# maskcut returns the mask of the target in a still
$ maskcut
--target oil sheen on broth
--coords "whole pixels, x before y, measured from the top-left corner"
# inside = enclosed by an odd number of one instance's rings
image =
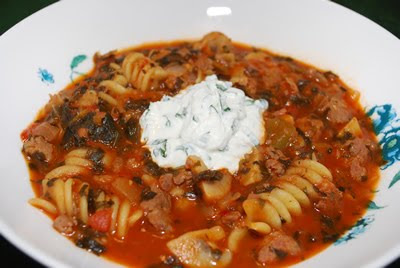
[[[345,85],[337,75],[264,50],[234,43],[222,33],[211,32],[198,41],[149,44],[126,50],[94,56],[94,67],[92,71],[53,96],[31,124],[21,134],[23,152],[28,164],[35,196],[29,202],[53,218],[53,227],[77,246],[125,265],[137,267],[231,267],[286,266],[306,259],[321,251],[337,239],[364,214],[379,178],[379,167],[382,163],[381,152],[368,117],[359,103],[359,94]]]

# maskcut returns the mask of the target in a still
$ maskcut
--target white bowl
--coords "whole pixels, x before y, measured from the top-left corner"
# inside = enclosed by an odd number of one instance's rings
[[[83,1],[71,0],[56,3],[27,18],[0,37],[0,90],[1,144],[0,167],[2,179],[0,190],[0,230],[3,235],[26,253],[46,265],[57,267],[106,267],[115,264],[79,249],[51,228],[51,219],[26,203],[33,195],[26,166],[21,153],[20,132],[33,120],[36,113],[48,100],[48,94],[57,92],[70,82],[70,76],[75,77],[77,72],[88,71],[92,65],[91,57],[97,51],[103,52],[151,41],[197,38],[212,30],[222,31],[234,40],[265,48],[335,72],[352,87],[361,91],[363,104],[370,109],[376,105],[373,116],[380,129],[379,136],[386,158],[393,160],[381,171],[382,177],[374,204],[357,226],[351,230],[338,242],[314,257],[299,264],[299,267],[378,267],[388,263],[400,255],[400,197],[397,193],[400,183],[395,183],[395,175],[400,169],[400,121],[393,112],[400,111],[400,100],[398,96],[400,71],[400,41],[384,29],[360,15],[328,1],[310,0],[299,1],[281,0],[255,1],[209,0],[195,1],[173,0],[168,1],[92,0]],[[86,55],[75,58],[75,65],[70,62],[78,55]]]

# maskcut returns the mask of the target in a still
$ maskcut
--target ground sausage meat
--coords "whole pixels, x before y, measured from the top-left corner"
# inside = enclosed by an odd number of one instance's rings
[[[352,160],[350,166],[350,174],[352,178],[358,180],[358,181],[362,181],[367,178],[367,171],[365,167],[364,168],[364,163],[360,160],[361,159],[357,157],[353,159]]]
[[[265,162],[265,166],[269,172],[269,174],[271,174],[277,176],[283,175],[283,174],[285,171],[284,165],[279,161],[274,159],[267,159]]]
[[[284,163],[288,162],[289,160],[281,151],[272,147],[267,147],[264,152],[265,158],[265,167],[271,175],[275,176],[279,176],[283,174],[285,172],[286,168]]]
[[[330,217],[335,218],[339,217],[341,215],[343,206],[343,194],[338,189],[331,181],[327,180],[322,180],[322,182],[318,183],[316,186],[318,190],[322,195],[321,199],[316,203],[316,208],[323,214]]]
[[[232,211],[223,215],[221,218],[222,223],[230,227],[234,226],[240,220],[242,216],[240,212],[238,211]]]
[[[348,150],[352,157],[351,159],[350,157],[350,174],[353,179],[360,181],[366,179],[367,171],[365,167],[368,160],[370,160],[370,151],[365,144],[369,144],[364,140],[359,138],[354,138],[346,143],[345,146]]]
[[[45,138],[48,142],[52,142],[56,140],[58,137],[60,133],[60,129],[58,127],[54,126],[47,122],[42,122],[34,128],[32,130],[32,136],[41,136]]]
[[[163,191],[170,191],[172,189],[173,185],[173,175],[170,173],[166,173],[168,174],[161,175],[159,179],[159,183],[160,187]]]
[[[367,143],[368,142],[360,138],[355,138],[346,143],[349,149],[349,151],[353,156],[357,156],[361,158],[361,159],[365,161],[367,160],[369,155],[369,151],[366,145]]]
[[[258,262],[265,264],[270,264],[283,259],[289,256],[295,256],[300,254],[301,250],[299,246],[295,240],[289,236],[279,231],[275,231],[268,235],[266,237],[262,243],[262,248],[258,251],[257,258]]]
[[[172,226],[172,222],[170,217],[171,207],[171,199],[169,195],[155,186],[151,187],[151,191],[155,193],[155,196],[148,200],[145,200],[140,203],[140,205],[145,212],[147,217],[149,221],[158,231],[163,232],[170,232],[173,230]]]
[[[24,152],[31,157],[42,162],[50,162],[53,160],[54,156],[54,147],[51,143],[47,142],[45,138],[41,136],[32,136],[32,137],[25,142],[24,141],[23,150]]]
[[[317,119],[311,119],[308,117],[304,117],[297,120],[296,121],[296,127],[297,127],[302,131],[303,131],[306,136],[312,139],[317,139],[319,138],[324,127],[324,125],[322,121]]]
[[[347,106],[344,101],[336,97],[327,97],[322,100],[320,104],[319,111],[323,113],[326,113],[326,118],[333,123],[345,123],[349,121],[352,117],[352,113],[348,110]]]
[[[191,180],[192,178],[193,177],[191,172],[190,171],[182,170],[177,175],[173,177],[173,181],[175,185],[180,185],[187,181]]]
[[[73,226],[74,228],[75,224],[73,220],[67,216],[65,215],[61,215],[57,217],[53,223],[53,227],[59,232],[65,235],[71,235],[74,231]]]

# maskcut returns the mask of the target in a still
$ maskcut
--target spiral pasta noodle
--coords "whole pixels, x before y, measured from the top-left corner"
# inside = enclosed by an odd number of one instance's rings
[[[103,80],[99,85],[99,86],[103,86],[114,94],[119,95],[126,93],[129,90],[123,86],[116,81],[112,80]],[[104,99],[104,96],[107,96],[103,94],[98,96]],[[106,101],[108,100],[106,99],[105,99]]]
[[[128,92],[128,88],[126,88],[128,82],[127,78],[123,75],[121,73],[121,68],[118,64],[114,63],[111,63],[110,66],[116,72],[111,80],[103,80],[99,85],[100,87],[104,87],[110,92],[118,96],[124,94]],[[99,97],[112,105],[116,106],[117,104],[117,100],[110,95],[102,91],[98,93]]]
[[[79,176],[88,174],[90,170],[94,168],[94,164],[91,160],[87,159],[90,153],[91,153],[91,149],[87,148],[81,148],[70,151],[65,157],[64,165],[55,168],[45,175],[45,181],[54,178],[67,178]],[[107,169],[111,164],[112,159],[109,154],[104,154],[101,160],[101,164]]]
[[[292,216],[299,216],[302,212],[302,207],[310,207],[312,203],[311,201],[319,198],[321,193],[317,192],[318,186],[326,180],[332,181],[332,174],[325,166],[318,162],[313,160],[299,160],[294,162],[284,175],[275,180],[272,184],[269,192],[257,194],[255,198],[248,199],[242,204],[247,216],[247,227],[265,234],[270,232],[272,227],[276,229],[280,229],[283,222],[288,223],[292,223]]]
[[[259,164],[258,164],[261,159],[261,155],[258,149],[259,148],[254,148],[252,152],[245,157],[240,163],[243,168],[248,170],[247,172],[242,175],[240,181],[242,185],[247,186],[257,182],[261,181],[262,178],[261,171]]]
[[[147,57],[142,54],[143,53],[134,52],[127,55],[124,60],[122,64],[122,71],[127,80],[137,89],[144,91],[146,91],[150,89],[154,86],[158,84],[161,80],[166,78],[167,72]]]
[[[64,165],[57,167],[49,172],[42,181],[43,196],[38,198],[32,198],[29,203],[44,210],[52,214],[61,215],[66,215],[70,217],[76,218],[88,225],[89,217],[96,211],[90,211],[89,198],[94,196],[88,197],[96,191],[87,183],[75,177],[88,174],[95,164],[87,158],[91,151],[89,148],[80,148],[72,151],[67,154],[64,161]],[[126,199],[121,199],[115,195],[110,196],[102,191],[97,191],[95,202],[101,204],[109,204],[111,211],[111,226],[109,231],[115,234],[118,238],[123,238],[126,234],[130,226],[132,226],[141,218],[143,214],[142,210],[133,211],[131,203]],[[102,159],[102,164],[107,167],[112,163],[109,155],[105,154]],[[101,207],[96,209],[103,209]]]
[[[43,184],[47,186],[42,197],[30,199],[30,204],[38,207],[52,214],[65,215],[76,218],[86,224],[88,223],[89,217],[97,211],[102,209],[105,207],[100,206],[94,211],[90,211],[89,206],[90,191],[95,191],[89,185],[89,184],[78,179],[68,178],[67,180],[59,179],[43,180]],[[98,204],[105,204],[111,208],[111,225],[109,231],[117,236],[117,237],[122,238],[126,235],[130,227],[134,225],[143,215],[143,211],[139,209],[134,209],[130,202],[126,199],[121,199],[115,195],[110,196],[106,195],[104,191],[97,191],[94,201]]]

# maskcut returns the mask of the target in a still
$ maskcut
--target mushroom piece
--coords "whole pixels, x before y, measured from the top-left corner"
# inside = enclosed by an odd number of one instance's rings
[[[167,247],[172,253],[178,257],[181,262],[189,267],[223,267],[228,265],[232,259],[232,253],[227,249],[222,249],[218,248],[215,242],[222,240],[225,236],[225,232],[221,226],[215,226],[209,229],[205,229],[189,232],[182,235],[177,238],[172,240],[167,243]]]

